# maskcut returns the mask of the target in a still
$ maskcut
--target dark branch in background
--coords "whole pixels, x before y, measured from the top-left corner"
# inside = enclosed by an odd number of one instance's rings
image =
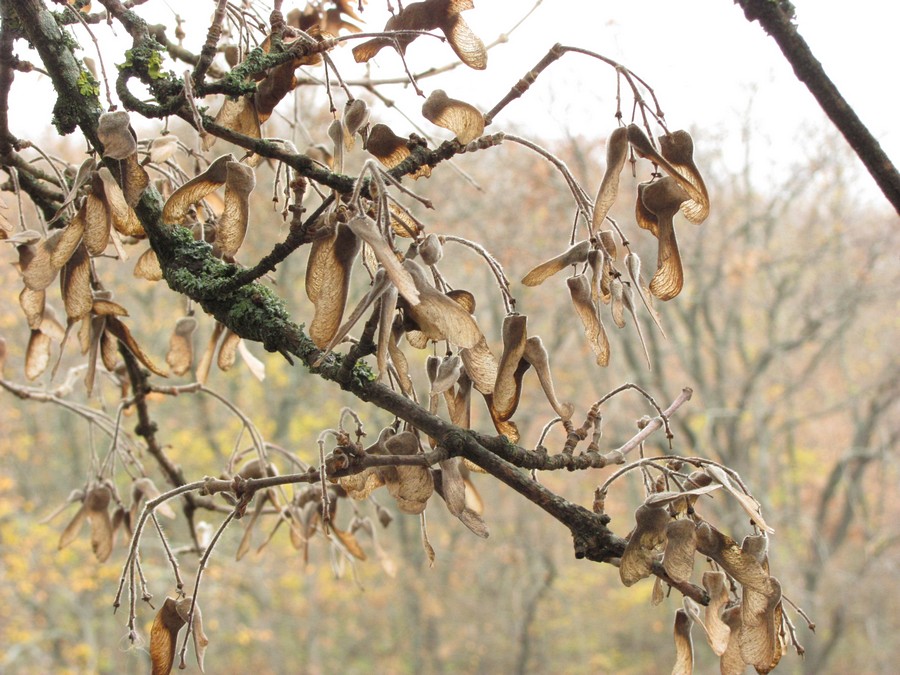
[[[806,85],[822,109],[839,130],[865,166],[885,196],[899,214],[900,212],[900,174],[880,145],[830,79],[795,26],[793,6],[787,1],[775,2],[771,0],[735,0],[749,21],[758,21],[767,34],[773,38],[792,67],[797,78]]]

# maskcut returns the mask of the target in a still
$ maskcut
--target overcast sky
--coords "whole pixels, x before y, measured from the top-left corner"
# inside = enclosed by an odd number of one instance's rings
[[[772,39],[756,24],[749,24],[731,0],[542,0],[529,19],[512,34],[509,42],[491,50],[486,73],[460,68],[445,79],[422,82],[425,92],[440,88],[487,111],[555,42],[588,48],[623,63],[649,82],[655,89],[672,128],[706,128],[710,136],[738,146],[740,125],[749,113],[754,125],[755,154],[761,166],[780,162],[807,135],[829,126],[810,94],[797,80]],[[896,31],[900,23],[900,5],[878,0],[795,0],[799,29],[836,84],[896,163],[900,154],[900,135],[895,129],[900,97],[897,85],[898,53]],[[579,133],[603,135],[614,127],[615,93],[612,70],[597,61],[571,54],[550,67],[525,98],[507,109],[493,127],[500,130],[510,124],[532,127],[545,136]],[[185,46],[196,52],[204,39],[214,0],[151,0],[136,10],[153,21],[173,24],[174,8],[187,20]],[[463,16],[487,44],[511,27],[534,5],[534,1],[475,0],[476,8]],[[36,76],[19,74],[11,101],[13,131],[26,138],[38,135],[48,128],[48,121],[35,114],[36,89],[28,88],[29,106],[21,105],[25,81]],[[454,60],[449,47],[423,37],[409,48],[408,60],[413,71]],[[386,49],[371,64],[375,77],[403,74],[398,57]],[[366,29],[376,30],[383,25],[385,0],[369,0]],[[355,66],[346,48],[335,58],[344,77],[352,77]],[[411,115],[417,115],[421,104],[398,90],[392,93]],[[94,27],[104,46],[112,42],[105,24]],[[95,56],[91,41],[84,37],[85,55]],[[285,10],[298,5],[287,0]],[[180,72],[185,66],[168,64]]]

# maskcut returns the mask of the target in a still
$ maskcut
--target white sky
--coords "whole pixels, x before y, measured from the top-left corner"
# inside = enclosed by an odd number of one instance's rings
[[[742,120],[749,115],[753,122],[754,156],[762,167],[787,167],[792,151],[803,145],[805,133],[814,138],[829,124],[805,87],[797,81],[773,40],[756,24],[749,24],[732,0],[543,0],[529,19],[512,34],[510,42],[491,50],[486,73],[460,68],[444,78],[421,82],[426,92],[438,87],[487,111],[556,42],[590,49],[623,63],[655,88],[671,128],[699,128],[738,148]],[[799,29],[837,86],[896,163],[900,158],[900,134],[895,130],[900,99],[896,29],[900,22],[900,5],[882,0],[795,0]],[[569,55],[551,66],[524,98],[508,107],[492,128],[500,130],[513,123],[548,137],[572,134],[604,135],[614,127],[614,80],[610,67],[578,55]],[[198,52],[215,1],[152,0],[137,10],[152,21],[174,24],[172,6],[187,19],[185,47]],[[463,14],[470,26],[487,44],[512,26],[534,3],[505,0],[475,0],[476,8]],[[49,128],[49,120],[35,114],[34,75],[18,75],[11,101],[13,132],[25,138],[39,135]],[[409,48],[407,58],[413,71],[454,60],[449,47],[424,36]],[[391,50],[383,50],[373,62],[374,77],[402,75],[399,59]],[[378,30],[386,17],[384,0],[369,0],[367,29]],[[390,94],[410,115],[417,116],[421,103],[396,90]],[[355,67],[347,49],[335,57],[344,77],[353,77]],[[108,29],[103,25],[94,27],[104,46],[110,43]],[[84,37],[85,55],[95,56],[91,41]],[[24,87],[29,87],[30,106],[21,105]],[[301,3],[285,1],[285,11]]]

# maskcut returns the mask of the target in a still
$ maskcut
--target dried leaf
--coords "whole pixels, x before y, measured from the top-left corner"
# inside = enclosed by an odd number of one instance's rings
[[[168,199],[163,209],[163,222],[170,225],[182,224],[192,206],[225,183],[227,179],[227,165],[235,161],[233,155],[227,154],[218,158],[202,173],[196,176],[177,189]]]
[[[367,499],[372,491],[385,484],[384,480],[378,470],[374,467],[369,467],[361,472],[354,474],[338,478],[338,483],[347,493],[350,498],[357,500]]]
[[[780,634],[782,619],[782,596],[780,583],[772,576],[770,580],[771,586],[769,593],[760,593],[750,588],[743,588],[741,608],[741,628],[739,638],[741,658],[762,674],[770,672],[778,663],[782,655],[782,644]]]
[[[411,305],[416,305],[419,301],[418,285],[411,277],[411,273],[402,267],[394,251],[379,231],[374,221],[363,215],[358,215],[350,219],[348,225],[355,234],[370,247],[376,258],[385,270],[392,283],[396,286],[400,295]]]
[[[361,99],[355,99],[347,102],[344,109],[342,123],[347,133],[345,139],[345,148],[350,149],[353,147],[354,135],[368,123],[369,115],[368,107],[365,101]]]
[[[50,361],[51,340],[49,336],[39,329],[31,331],[25,357],[25,375],[28,380],[35,380],[43,374],[48,366]]]
[[[639,185],[639,201],[655,220],[658,245],[657,269],[649,287],[652,294],[662,300],[669,300],[680,293],[683,283],[683,271],[673,223],[674,215],[688,196],[671,177],[664,177],[654,182]]]
[[[725,610],[722,615],[722,620],[729,629],[730,633],[726,650],[721,654],[720,663],[720,675],[742,675],[745,671],[747,665],[741,656],[740,647],[741,619],[741,605],[736,605]]]
[[[460,143],[465,145],[480,137],[484,131],[484,117],[474,106],[459,100],[449,98],[443,90],[437,89],[429,96],[423,105],[422,110],[423,116],[436,125],[452,131]]]
[[[271,115],[278,103],[297,86],[297,79],[295,75],[297,64],[292,60],[280,64],[269,70],[263,80],[258,84],[254,100],[258,123],[265,122]]]
[[[177,322],[169,341],[169,349],[165,359],[173,374],[180,376],[188,372],[193,362],[193,334],[197,326],[197,322],[195,318],[189,316],[180,318]]]
[[[118,343],[114,336],[107,331],[103,331],[101,335],[100,346],[101,361],[108,372],[112,372],[116,369],[118,358]]]
[[[769,596],[774,593],[773,579],[769,574],[766,568],[751,554],[742,550],[735,540],[719,531],[709,523],[704,521],[697,526],[697,548],[698,552],[714,560],[732,577],[743,586],[764,595]]]
[[[711,599],[705,608],[704,623],[706,628],[709,644],[716,655],[723,656],[727,649],[732,632],[727,623],[723,620],[722,615],[729,598],[724,571],[705,571],[702,577],[702,584]]]
[[[158,164],[162,164],[172,158],[178,149],[178,137],[172,134],[166,134],[156,138],[150,143],[149,150],[149,159],[151,163]]]
[[[218,343],[225,329],[221,323],[216,322],[212,333],[203,354],[202,354],[196,370],[196,380],[202,384],[206,383]]]
[[[163,272],[156,254],[152,248],[148,248],[138,259],[135,265],[133,273],[134,277],[144,279],[150,281],[160,281],[163,277]]]
[[[411,277],[419,296],[419,304],[407,305],[408,313],[429,340],[446,340],[462,348],[472,348],[485,339],[473,317],[458,303],[437,290],[429,283],[424,269],[414,260],[408,259],[402,264]]]
[[[25,244],[17,246],[19,257],[19,267],[26,287],[35,291],[44,290],[52,283],[59,269],[54,267],[51,261],[51,252],[55,247],[55,242],[64,235],[62,230],[56,230],[46,238],[35,244]]]
[[[685,582],[689,580],[692,574],[696,549],[696,529],[693,521],[687,518],[671,520],[666,527],[666,544],[662,564],[668,575],[677,582]]]
[[[175,658],[177,636],[185,621],[177,611],[175,599],[167,598],[158,612],[151,627],[149,652],[151,657],[152,675],[170,675]]]
[[[338,528],[332,522],[331,527],[333,533],[337,538],[349,554],[360,560],[366,560],[367,556],[365,552],[354,535],[348,531],[343,531]]]
[[[91,527],[91,545],[96,558],[100,562],[105,562],[109,557],[112,551],[113,539],[113,529],[108,509],[112,495],[110,489],[104,485],[98,485],[87,492],[84,503],[85,515]]]
[[[315,306],[315,314],[309,328],[310,337],[320,349],[325,347],[334,336],[340,326],[349,289],[351,269],[360,247],[360,241],[350,228],[344,225],[338,225],[333,236],[316,239],[311,247],[306,274],[306,294]]]
[[[383,124],[376,124],[370,129],[366,144],[366,150],[374,156],[388,168],[393,168],[409,157],[410,153],[407,140],[396,135],[390,128]],[[431,167],[425,164],[410,175],[414,178],[427,177],[431,176]]]
[[[442,257],[442,245],[439,237],[433,233],[429,233],[422,242],[417,245],[418,252],[423,262],[427,265],[432,266],[438,263]]]
[[[628,151],[627,129],[620,127],[612,132],[607,143],[607,167],[600,185],[595,201],[591,229],[595,231],[601,228],[606,217],[618,194],[619,177],[624,166]]]
[[[665,507],[642,505],[635,511],[636,526],[631,534],[622,556],[619,569],[621,581],[625,586],[629,586],[650,575],[652,564],[655,560],[659,549],[664,545],[666,528],[671,519]]]
[[[147,172],[138,162],[136,154],[132,154],[121,163],[122,185],[122,191],[129,207],[133,209],[139,201],[144,191],[149,186],[149,176]]]
[[[693,142],[689,133],[683,130],[679,130],[659,137],[660,148],[663,157],[669,161],[675,170],[687,180],[696,189],[696,194],[692,192],[690,199],[681,204],[681,209],[687,219],[694,224],[699,224],[705,221],[709,214],[709,198],[706,186],[693,159]]]
[[[737,500],[740,505],[757,527],[766,532],[773,534],[775,530],[768,525],[763,518],[760,512],[762,506],[753,497],[734,487],[726,472],[720,468],[714,465],[707,465],[705,468],[706,473],[714,480],[723,486],[725,490]]]
[[[161,496],[161,493],[153,481],[148,477],[142,477],[134,480],[132,484],[132,499],[131,522],[137,522],[138,512],[138,507],[142,501],[151,501]],[[170,519],[175,519],[176,515],[171,506],[167,502],[163,502],[155,508],[155,512]]]
[[[580,275],[567,278],[567,284],[572,302],[584,328],[584,332],[595,355],[597,365],[604,367],[608,365],[610,354],[610,345],[596,305],[592,298],[591,285],[586,276]]]
[[[82,240],[85,226],[84,208],[81,208],[70,220],[58,238],[47,239],[50,250],[50,260],[52,268],[59,269],[69,260]]]
[[[90,261],[87,250],[84,246],[79,246],[62,269],[60,275],[60,289],[69,323],[73,323],[89,314],[93,306],[93,296],[91,286],[91,274]]]
[[[539,265],[533,269],[522,279],[522,283],[527,286],[536,286],[542,283],[551,276],[571,265],[586,262],[591,246],[589,240],[584,240],[573,245],[563,253]]]
[[[241,340],[238,345],[238,351],[251,374],[260,382],[264,381],[266,376],[265,367],[264,363],[251,353],[244,340]]]
[[[550,368],[549,354],[544,346],[540,337],[534,336],[527,339],[523,358],[535,368],[545,395],[558,416],[564,419],[570,419],[574,411],[574,406],[570,403],[562,403],[557,399],[551,375]]]
[[[98,256],[102,254],[109,244],[111,223],[109,214],[103,198],[93,192],[88,194],[83,205],[85,225],[83,235],[83,242],[91,256]],[[102,193],[102,187],[95,186],[95,190]],[[96,177],[94,183],[100,182]]]
[[[97,173],[94,183],[94,193],[98,198],[102,198],[112,224],[118,232],[126,236],[139,237],[145,236],[144,230],[133,209],[129,206],[122,190],[107,167],[101,167]]]
[[[497,378],[498,364],[484,337],[474,347],[461,349],[459,353],[467,375],[477,390],[484,395],[491,395]]]
[[[26,286],[19,294],[19,303],[26,318],[29,329],[34,330],[39,329],[43,320],[46,294],[44,290],[37,291],[30,289]]]
[[[194,603],[192,596],[186,596],[176,601],[176,609],[182,620],[186,623],[191,613],[191,605],[193,604],[193,615],[191,618],[191,628],[196,657],[200,671],[204,673],[204,662],[205,654],[209,641],[204,631],[203,626],[202,614],[199,603]]]
[[[676,611],[674,627],[674,636],[676,655],[675,664],[672,671],[672,675],[690,675],[693,671],[693,647],[691,635],[692,622],[689,616],[682,608]]]
[[[58,544],[58,550],[61,550],[70,544],[76,539],[86,520],[86,512],[83,503],[61,534]],[[81,494],[82,500],[84,496]]]
[[[238,345],[241,341],[241,337],[230,329],[226,330],[219,347],[217,362],[219,369],[223,371],[229,371],[236,361]]]
[[[527,316],[519,314],[509,314],[504,319],[502,329],[503,348],[492,393],[493,397],[492,402],[494,411],[499,418],[503,420],[509,419],[515,411],[518,405],[521,392],[522,377],[525,371],[519,367],[524,355],[527,336]]]
[[[137,152],[137,143],[136,138],[130,127],[129,115],[126,111],[121,110],[101,114],[98,122],[97,135],[103,146],[103,157],[118,160],[123,160]]]
[[[611,314],[615,325],[619,328],[623,328],[626,324],[624,317],[625,304],[624,303],[624,285],[619,277],[613,277],[610,283],[611,309]]]
[[[441,492],[448,509],[454,516],[459,517],[465,508],[466,504],[465,495],[466,487],[460,471],[460,464],[461,460],[458,456],[440,462]]]
[[[152,361],[138,344],[125,324],[115,316],[110,316],[106,318],[106,329],[122,342],[131,353],[149,370],[155,374],[163,377],[167,377],[167,373],[155,365]]]
[[[238,133],[257,139],[261,137],[260,122],[254,100],[254,95],[248,95],[233,99],[226,97],[215,119],[215,123]],[[204,150],[209,150],[214,144],[218,137],[208,134],[203,136],[202,146]],[[172,222],[166,219],[167,223]]]

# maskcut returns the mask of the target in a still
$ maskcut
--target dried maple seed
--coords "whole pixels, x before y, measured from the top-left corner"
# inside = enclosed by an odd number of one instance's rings
[[[137,141],[130,127],[129,116],[126,111],[115,111],[101,114],[98,122],[97,135],[104,148],[103,156],[110,159],[123,160],[137,152]]]
[[[422,109],[423,116],[436,125],[452,131],[456,136],[458,141],[465,145],[480,137],[484,131],[484,117],[474,106],[459,100],[449,98],[443,90],[438,89],[433,92],[424,103]]]

